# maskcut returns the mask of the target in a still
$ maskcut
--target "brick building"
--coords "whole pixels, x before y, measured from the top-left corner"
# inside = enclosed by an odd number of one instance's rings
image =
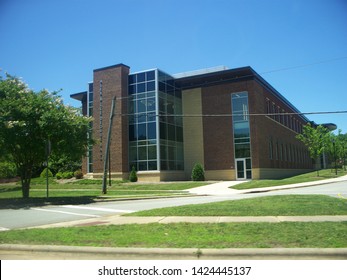
[[[309,122],[294,106],[250,67],[231,69],[219,67],[172,75],[166,73],[158,69],[153,69],[130,74],[130,68],[122,63],[112,66],[94,70],[93,81],[88,84],[88,90],[70,96],[82,102],[83,113],[93,117],[92,133],[97,142],[89,151],[83,162],[83,172],[91,174],[95,177],[103,175],[105,148],[110,118],[111,100],[116,96],[116,106],[111,130],[110,155],[110,170],[113,177],[126,179],[133,165],[138,172],[139,180],[163,181],[168,180],[189,180],[193,166],[197,163],[204,165],[206,180],[237,180],[267,178],[278,178],[310,171],[313,166],[306,147],[294,137],[302,131],[302,126]]]

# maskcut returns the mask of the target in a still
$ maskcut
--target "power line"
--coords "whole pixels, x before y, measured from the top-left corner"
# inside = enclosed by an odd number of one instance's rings
[[[347,114],[347,110],[343,111],[338,111],[310,112],[306,112],[302,113],[302,112],[280,113],[251,113],[221,114],[154,114],[154,112],[144,113],[122,114],[118,114],[116,115],[125,116],[131,116],[140,117],[144,116],[157,117],[224,117],[255,116],[275,116],[296,115],[312,115],[333,114]]]
[[[307,64],[298,65],[290,67],[281,68],[262,72],[257,74],[260,75],[272,73],[296,69],[313,66],[315,65],[327,63],[334,61],[342,60],[347,59],[347,56],[341,56],[343,57],[339,57],[320,61]],[[252,74],[245,75],[224,79],[223,82],[227,82],[240,79],[249,78],[256,76],[253,72]],[[117,100],[129,99],[133,98],[136,99],[135,95],[128,95],[130,96],[117,97]],[[209,83],[203,83],[204,86],[208,85]],[[210,83],[215,83],[216,82],[212,82]],[[180,89],[184,89],[184,87]],[[310,114],[312,113],[307,113]]]
[[[347,56],[343,56],[345,57],[341,57],[315,62],[309,64],[305,64],[289,67],[282,68],[273,70],[267,71],[260,73],[260,75],[271,73],[284,71],[296,69],[313,66],[315,65],[327,63],[334,61],[342,60],[347,59]]]

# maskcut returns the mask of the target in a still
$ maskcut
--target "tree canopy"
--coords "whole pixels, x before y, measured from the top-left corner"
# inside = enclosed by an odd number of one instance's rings
[[[303,131],[302,134],[297,134],[297,138],[301,141],[307,146],[311,159],[315,160],[315,161],[323,154],[324,150],[329,142],[330,136],[328,129],[327,129],[321,125],[314,127],[309,123],[303,127]],[[319,172],[317,167],[317,173],[319,177]]]
[[[62,99],[56,92],[52,93],[46,90],[35,92],[19,79],[9,75],[4,78],[0,76],[0,148],[2,152],[11,155],[18,169],[21,178],[23,197],[25,198],[29,197],[30,182],[32,174],[33,167],[42,164],[46,161],[46,152],[47,143],[50,142],[51,150],[52,154],[56,156],[65,156],[73,160],[80,159],[85,153],[90,141],[87,136],[91,119],[81,115],[76,108],[64,105]]]

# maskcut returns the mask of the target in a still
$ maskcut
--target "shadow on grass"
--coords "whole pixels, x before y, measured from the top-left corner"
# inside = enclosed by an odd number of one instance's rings
[[[23,209],[31,207],[35,207],[49,205],[60,205],[71,204],[73,205],[94,203],[96,196],[83,196],[79,197],[63,197],[41,198],[26,198],[28,199],[20,198],[6,198],[0,199],[0,209]]]
[[[20,186],[18,187],[11,186],[7,188],[0,188],[0,193],[14,192],[21,191],[22,188]]]

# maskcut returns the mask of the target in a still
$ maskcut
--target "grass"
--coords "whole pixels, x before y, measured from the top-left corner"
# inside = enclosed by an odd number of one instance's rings
[[[20,183],[0,184],[0,208],[4,208],[8,207],[12,208],[17,206],[37,203],[42,204],[45,202],[59,204],[63,203],[67,200],[73,204],[76,199],[76,203],[87,203],[86,201],[92,202],[96,199],[103,198],[103,199],[112,198],[131,198],[138,197],[142,198],[151,197],[174,196],[188,194],[183,190],[208,184],[205,182],[188,182],[166,183],[158,183],[148,184],[132,183],[113,180],[112,185],[107,187],[107,195],[102,195],[102,180],[95,180],[85,179],[73,181],[66,181],[62,183],[51,178],[49,180],[49,199],[46,198],[46,179],[40,178],[34,178],[31,183],[30,198],[25,200],[21,199],[22,195]]]
[[[337,177],[335,174],[335,170],[325,169],[319,171],[319,178],[316,171],[303,174],[287,178],[274,180],[254,180],[233,186],[232,188],[240,190],[246,189],[259,188],[276,186],[292,184],[308,182],[334,178],[342,176],[347,175],[347,171],[339,170]]]
[[[291,248],[295,247],[302,248],[347,248],[347,222],[334,223],[330,222],[311,223],[287,222],[274,224],[264,223],[232,223],[210,224],[191,224],[187,223],[167,224],[158,224],[107,226],[79,227],[63,228],[16,230],[0,232],[0,243],[15,244],[42,244],[76,246],[121,247],[179,248]]]
[[[289,216],[334,215],[347,215],[347,200],[323,195],[280,195],[278,196],[273,196],[236,200],[194,205],[190,205],[149,210],[128,214],[130,216]]]

